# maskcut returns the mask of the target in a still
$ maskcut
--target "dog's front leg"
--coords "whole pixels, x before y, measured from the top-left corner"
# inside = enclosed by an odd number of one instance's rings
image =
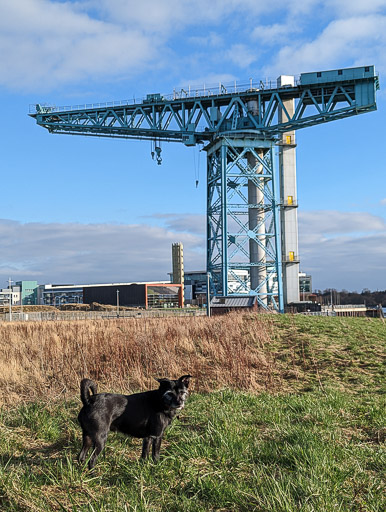
[[[81,451],[78,456],[78,461],[83,464],[86,458],[87,454],[93,443],[91,437],[87,435],[87,434],[83,432],[83,445]]]
[[[95,435],[94,444],[94,449],[89,461],[88,466],[90,470],[94,467],[96,460],[98,456],[102,451],[105,445],[107,438],[108,432],[99,432]]]
[[[150,446],[153,440],[154,439],[150,437],[146,437],[143,439],[142,450],[141,459],[145,459],[149,456]]]
[[[160,449],[162,440],[162,434],[161,436],[154,438],[152,449],[152,457],[155,462],[159,460]]]

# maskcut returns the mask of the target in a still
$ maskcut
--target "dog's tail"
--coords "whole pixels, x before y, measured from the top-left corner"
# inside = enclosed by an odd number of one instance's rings
[[[80,397],[82,402],[85,406],[89,404],[91,395],[90,394],[90,388],[94,396],[97,392],[97,386],[92,380],[88,379],[83,379],[80,384]]]

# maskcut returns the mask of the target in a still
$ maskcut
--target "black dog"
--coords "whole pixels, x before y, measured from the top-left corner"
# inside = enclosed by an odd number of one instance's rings
[[[159,389],[130,395],[125,395],[105,393],[97,394],[97,385],[89,379],[82,379],[80,387],[80,394],[83,405],[78,417],[83,433],[83,447],[77,458],[82,464],[85,460],[88,452],[92,446],[93,451],[88,464],[89,469],[93,468],[97,457],[104,448],[109,431],[117,431],[134,437],[143,438],[142,456],[144,460],[149,454],[151,443],[153,460],[158,460],[161,443],[164,432],[178,412],[184,407],[188,392],[191,375],[183,375],[178,380],[156,379],[160,384]],[[93,394],[90,394],[90,388]]]

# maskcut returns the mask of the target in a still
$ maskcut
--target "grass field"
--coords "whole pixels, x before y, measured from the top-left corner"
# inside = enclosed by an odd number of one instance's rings
[[[79,379],[84,368],[74,366],[80,356],[69,355],[64,333],[63,354],[60,359],[60,334],[78,329],[78,336],[86,345],[87,330],[95,333],[87,323],[70,326],[28,325],[29,341],[19,326],[0,326],[0,344],[12,337],[14,346],[1,351],[0,369],[10,364],[18,374],[7,389],[12,398],[22,394],[22,399],[2,406],[0,417],[0,510],[9,511],[233,511],[321,511],[385,511],[385,434],[384,366],[386,327],[379,319],[309,318],[298,316],[237,316],[221,320],[188,319],[179,327],[169,319],[159,327],[148,321],[146,329],[151,351],[163,340],[155,340],[155,333],[167,333],[169,359],[174,357],[172,377],[186,369],[179,359],[183,346],[188,363],[194,366],[195,386],[185,409],[166,434],[159,464],[138,462],[141,442],[112,433],[92,474],[75,462],[81,443],[81,432],[76,420],[80,405],[77,393],[69,385],[61,392],[68,376],[58,374],[58,384],[38,373],[52,372],[59,360],[64,370],[70,357],[74,380]],[[22,353],[23,335],[34,369],[32,382],[40,382],[39,393],[32,393],[32,401],[27,399],[27,383],[23,380],[28,367]],[[114,366],[107,359],[106,367],[99,361],[100,390],[117,390],[126,377],[123,372],[114,387],[107,370]],[[150,386],[149,364],[135,343],[131,348],[143,362],[143,378],[136,367],[135,380],[143,387]],[[112,341],[112,332],[130,332],[133,339],[133,326],[121,323],[105,324],[106,339]],[[58,336],[50,356],[37,349],[39,336],[43,345]],[[98,348],[104,350],[102,326],[98,326]],[[190,346],[187,341],[193,332],[196,337]],[[143,332],[144,324],[135,326],[139,333]],[[207,370],[209,383],[197,381],[205,379]],[[240,359],[231,364],[231,357]]]

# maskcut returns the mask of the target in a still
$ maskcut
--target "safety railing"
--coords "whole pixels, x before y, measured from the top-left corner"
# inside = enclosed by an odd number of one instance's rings
[[[333,305],[333,308],[336,309],[366,309],[366,305],[364,304],[348,304],[346,305]]]
[[[291,85],[287,85],[279,86],[278,79],[271,79],[257,80],[252,78],[247,82],[236,83],[237,81],[232,82],[204,85],[200,87],[192,86],[183,87],[174,89],[173,93],[160,95],[161,101],[172,101],[180,99],[217,96],[243,93],[251,91],[258,91],[292,87]],[[28,113],[33,114],[57,112],[65,112],[81,110],[104,109],[110,107],[130,106],[138,104],[149,103],[149,98],[147,97],[135,98],[128,100],[122,100],[106,102],[88,103],[75,105],[57,106],[46,103],[40,103],[30,104]],[[300,83],[300,76],[295,78],[295,87]]]

